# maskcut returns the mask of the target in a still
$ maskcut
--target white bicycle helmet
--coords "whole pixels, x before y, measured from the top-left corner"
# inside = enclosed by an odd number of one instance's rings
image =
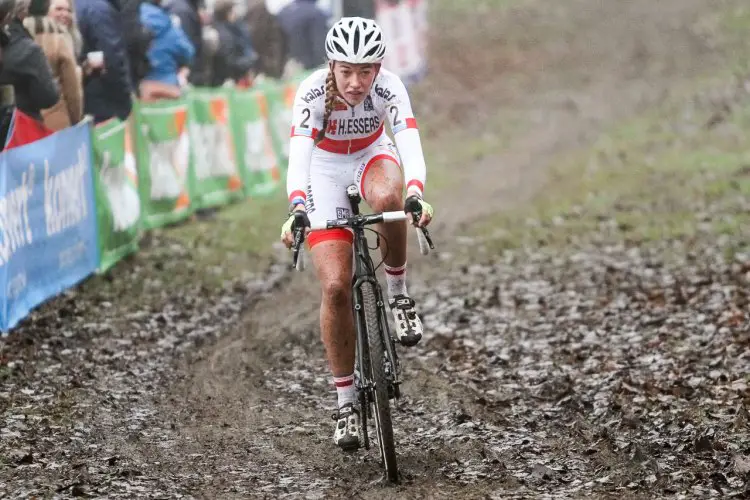
[[[358,64],[379,63],[383,60],[386,48],[381,29],[375,21],[360,17],[344,17],[334,24],[329,31],[326,38],[326,53],[329,60]]]

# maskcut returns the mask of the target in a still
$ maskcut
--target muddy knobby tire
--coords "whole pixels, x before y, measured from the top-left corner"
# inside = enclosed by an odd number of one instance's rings
[[[388,380],[385,369],[386,349],[378,318],[378,311],[374,289],[372,283],[363,283],[361,288],[365,318],[368,334],[368,340],[370,355],[371,378],[375,384],[374,398],[377,433],[381,451],[381,456],[388,481],[395,483],[398,482],[398,473],[388,388]]]

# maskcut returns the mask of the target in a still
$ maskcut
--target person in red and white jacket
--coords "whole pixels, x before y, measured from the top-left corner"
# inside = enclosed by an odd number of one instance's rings
[[[419,133],[406,88],[398,76],[380,66],[386,50],[382,31],[375,21],[359,17],[345,17],[334,24],[325,38],[328,67],[315,72],[302,82],[295,97],[287,179],[290,212],[305,211],[309,221],[320,222],[350,216],[350,205],[346,193],[347,186],[356,183],[364,199],[375,212],[405,210],[403,191],[405,185],[407,198],[414,197],[420,202],[422,216],[417,225],[426,226],[432,218],[433,208],[423,200],[426,169]],[[321,331],[338,396],[339,412],[334,440],[342,449],[356,449],[358,445],[359,414],[355,406],[354,368],[355,348],[351,290],[353,233],[343,229],[312,231],[308,237],[313,262],[322,285]],[[380,247],[384,257],[390,308],[393,312],[399,341],[406,346],[415,346],[423,336],[422,325],[406,287],[406,261],[407,223],[387,223],[378,229],[389,243]],[[293,212],[281,230],[281,238],[288,247],[292,246]],[[395,141],[395,146],[383,129],[388,119]]]

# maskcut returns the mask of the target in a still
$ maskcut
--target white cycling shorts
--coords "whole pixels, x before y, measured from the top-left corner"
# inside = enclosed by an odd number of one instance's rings
[[[346,188],[352,184],[356,184],[363,199],[365,199],[364,180],[367,172],[377,161],[387,159],[401,165],[397,149],[388,136],[384,133],[382,137],[364,149],[351,154],[332,153],[315,147],[312,154],[305,206],[309,218],[312,224],[323,223],[328,220],[343,218],[351,216],[351,205],[346,193]],[[343,229],[313,231],[307,238],[310,248],[321,241],[342,240],[352,243],[353,237],[351,231]]]

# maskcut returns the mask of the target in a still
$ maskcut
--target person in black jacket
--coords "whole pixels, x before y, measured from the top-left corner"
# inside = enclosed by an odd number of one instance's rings
[[[3,150],[9,133],[12,122],[13,112],[15,108],[13,86],[8,84],[0,85],[0,150]],[[10,41],[6,28],[13,18],[15,6],[15,0],[0,0],[0,73],[2,73],[4,60],[4,52]]]
[[[326,61],[325,42],[328,29],[328,15],[316,5],[315,0],[296,0],[286,6],[278,13],[277,18],[286,35],[289,45],[289,57],[293,58],[307,70],[322,66]]]
[[[243,20],[247,23],[250,34],[251,42],[257,53],[258,57],[256,68],[258,73],[277,79],[282,77],[288,58],[289,44],[285,34],[276,17],[269,12],[264,0],[248,0],[248,8]]]
[[[210,85],[215,87],[220,86],[228,80],[237,81],[247,77],[257,61],[257,56],[250,45],[249,37],[242,29],[236,15],[233,0],[217,0],[214,7],[214,27],[218,33],[219,39],[218,49],[214,57]]]
[[[147,0],[119,0],[121,25],[129,64],[131,86],[136,96],[140,96],[139,85],[151,69],[148,55],[154,36],[140,21],[140,6]]]
[[[76,0],[76,11],[83,40],[83,57],[92,52],[103,52],[103,68],[91,71],[84,78],[84,112],[93,116],[95,124],[114,117],[126,120],[132,110],[132,94],[133,90],[130,74],[130,67],[127,54],[120,14],[120,7],[117,0]]]
[[[19,0],[16,4],[15,14],[7,27],[7,40],[2,48],[3,52],[3,66],[0,72],[0,85],[13,85],[16,107],[24,113],[37,120],[42,121],[41,110],[52,106],[57,103],[60,97],[59,91],[47,59],[41,47],[35,43],[33,38],[24,27],[22,21],[28,12],[29,0]]]

